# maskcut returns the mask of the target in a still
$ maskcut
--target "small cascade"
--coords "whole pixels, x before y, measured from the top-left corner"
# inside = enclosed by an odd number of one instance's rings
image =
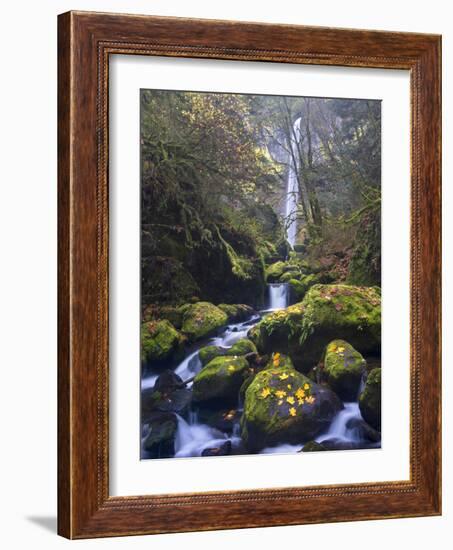
[[[268,286],[268,310],[274,310],[283,309],[289,306],[289,287],[288,283],[269,283]]]
[[[341,441],[342,442],[354,444],[362,442],[361,431],[357,427],[356,421],[362,421],[360,410],[357,402],[350,402],[348,403],[344,403],[344,409],[339,412],[332,422],[327,432],[315,439],[319,443],[329,440]]]
[[[177,414],[177,430],[175,442],[175,457],[188,457],[201,456],[202,451],[207,448],[213,447],[217,447],[224,443],[228,439],[227,436],[218,430],[207,425],[198,423],[190,424]]]
[[[291,151],[289,155],[289,166],[286,192],[285,215],[287,222],[287,240],[291,247],[294,248],[297,232],[297,218],[296,220],[299,198],[298,167],[297,163],[299,156],[298,148],[300,139],[300,132],[301,118],[299,118],[294,122],[293,129],[293,134],[290,140],[290,145]]]

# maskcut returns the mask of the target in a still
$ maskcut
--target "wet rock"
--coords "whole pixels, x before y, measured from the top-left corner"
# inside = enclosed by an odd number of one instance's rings
[[[323,445],[313,440],[308,442],[303,446],[303,447],[300,452],[312,452],[323,451],[327,450]]]
[[[295,370],[289,357],[276,353],[272,358],[268,366],[256,375],[245,392],[244,410],[241,420],[241,433],[245,444],[250,451],[254,452],[283,443],[296,444],[308,441],[328,427],[334,417],[342,409],[342,404],[338,397],[329,389],[318,386],[301,373]]]
[[[344,401],[356,401],[357,399],[361,382],[366,370],[366,363],[362,355],[356,350],[346,341],[337,339],[329,343],[326,348],[324,358],[324,372],[329,386]]]
[[[380,432],[376,430],[363,420],[359,418],[350,418],[346,424],[346,428],[355,431],[357,435],[357,438],[366,441],[377,443],[381,440],[381,436]]]
[[[371,371],[368,375],[364,389],[359,398],[359,406],[361,414],[364,419],[370,426],[379,431],[381,430],[381,369],[378,368]]]
[[[228,317],[226,313],[214,305],[208,302],[199,302],[197,303],[188,305],[188,307],[184,309],[183,316],[182,332],[192,341],[198,340],[213,334],[221,327],[227,323]]]
[[[155,412],[149,417],[147,422],[148,428],[148,434],[144,439],[142,445],[143,450],[149,454],[149,458],[168,458],[174,456],[175,451],[174,446],[177,427],[177,420],[175,414],[171,413]]]
[[[239,390],[244,380],[248,375],[249,365],[245,357],[225,356],[215,358],[206,365],[195,377],[193,384],[193,398],[195,402],[235,403],[237,402]]]
[[[356,287],[345,285],[324,285],[316,284],[310,288],[301,302],[280,311],[273,312],[263,318],[249,333],[249,338],[253,340],[261,354],[276,351],[290,355],[296,368],[305,374],[320,361],[325,346],[331,341],[339,338],[347,341],[363,355],[372,354],[380,355],[381,322],[381,298],[378,289],[369,287]]]
[[[251,340],[245,338],[239,340],[230,348],[224,348],[217,346],[207,346],[201,349],[199,353],[199,357],[202,365],[206,365],[216,357],[225,356],[243,356],[252,353],[256,353],[256,347]]]
[[[168,320],[163,320],[159,321],[151,321],[143,323],[141,327],[141,355],[142,363],[146,364],[151,363],[158,364],[175,357],[182,355],[185,340],[183,337]]]
[[[202,451],[201,456],[222,456],[231,455],[232,445],[230,440],[228,440],[224,442],[226,443],[221,444],[220,446],[216,447],[207,448]]]

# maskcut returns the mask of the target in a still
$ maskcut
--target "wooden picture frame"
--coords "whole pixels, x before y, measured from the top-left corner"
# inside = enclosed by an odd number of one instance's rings
[[[58,103],[59,312],[58,381],[58,533],[69,538],[80,538],[298,524],[437,515],[441,514],[441,334],[440,330],[441,276],[440,208],[441,204],[441,71],[441,38],[435,35],[326,28],[80,12],[70,12],[59,16],[58,37],[59,56]],[[117,497],[109,496],[109,439],[108,244],[108,114],[109,58],[111,54],[202,58],[398,69],[410,71],[411,119],[411,237],[410,481],[149,496]]]

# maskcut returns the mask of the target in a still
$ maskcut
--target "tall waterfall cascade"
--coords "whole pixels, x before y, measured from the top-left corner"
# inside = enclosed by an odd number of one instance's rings
[[[290,140],[289,166],[286,193],[285,214],[287,222],[287,239],[292,249],[293,248],[296,240],[297,230],[297,209],[299,200],[298,169],[298,161],[299,155],[298,148],[300,140],[301,130],[301,119],[299,116],[294,123],[293,128],[293,133]]]

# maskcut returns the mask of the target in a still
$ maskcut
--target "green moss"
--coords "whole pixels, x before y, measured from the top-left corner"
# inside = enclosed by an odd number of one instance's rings
[[[221,356],[213,359],[196,375],[193,385],[193,400],[199,402],[204,401],[233,402],[237,402],[239,390],[241,386],[248,374],[249,368],[248,362],[242,357],[229,357]]]
[[[347,341],[363,354],[372,353],[380,353],[381,327],[381,297],[375,288],[344,285],[314,285],[308,291],[302,303],[304,307],[304,314],[299,337],[300,350],[305,355],[301,359],[303,363],[313,366],[321,359],[322,350],[330,340],[339,338]]]
[[[300,276],[301,278],[301,272],[298,270],[290,270],[292,271],[287,271],[281,275],[280,279],[279,277],[279,282],[283,283],[287,283],[292,279],[299,279]]]
[[[254,312],[253,308],[245,304],[225,304],[221,303],[217,307],[226,313],[228,317],[228,322],[238,322],[246,319],[251,316]]]
[[[176,353],[181,351],[184,340],[180,334],[169,321],[165,320],[159,321],[150,321],[142,324],[141,329],[141,358],[143,363],[154,362],[159,362],[168,359]]]
[[[224,356],[227,350],[218,346],[210,345],[212,346],[207,346],[200,349],[199,354],[199,358],[203,366],[207,365],[211,361],[215,358],[220,356]]]
[[[302,447],[302,452],[311,452],[326,451],[327,449],[321,444],[313,440],[308,442]]]
[[[307,372],[321,360],[325,346],[332,340],[340,338],[347,341],[362,354],[380,354],[381,308],[381,297],[375,287],[359,287],[344,285],[324,285],[316,284],[309,289],[302,301],[284,310],[274,312],[268,315],[250,331],[249,336],[255,343],[260,353],[268,353],[272,351],[279,351],[290,355],[297,369]]]
[[[365,387],[359,398],[359,407],[363,418],[370,426],[379,431],[381,430],[381,368],[376,368],[369,373],[366,382]]]
[[[265,273],[265,280],[268,282],[274,282],[278,281],[281,276],[284,272],[285,267],[286,263],[282,261],[279,261],[272,264],[266,268]]]
[[[248,339],[239,339],[232,347],[227,349],[217,346],[207,346],[200,349],[199,356],[202,365],[206,365],[216,357],[220,357],[243,356],[249,353],[256,352],[256,347],[252,341]]]
[[[289,280],[290,287],[294,294],[297,300],[302,300],[308,290],[313,286],[319,282],[317,275],[311,274],[309,275],[302,275],[297,279],[293,279]]]
[[[227,351],[227,355],[233,355],[231,356],[239,355],[237,356],[245,355],[249,353],[257,352],[255,344],[251,340],[243,338],[239,340]]]
[[[333,417],[341,408],[341,404],[335,394],[318,386],[302,374],[295,370],[289,357],[276,353],[272,357],[267,367],[256,375],[246,389],[243,414],[241,421],[242,438],[249,449],[254,451],[281,443],[297,444],[308,440],[327,427]]]
[[[346,341],[337,339],[329,343],[326,349],[324,359],[324,373],[327,377],[327,381],[332,390],[336,392],[344,401],[355,401],[357,398],[360,384],[366,368],[366,362],[361,354],[356,350]]]
[[[194,341],[208,336],[212,334],[219,328],[227,323],[228,317],[221,309],[208,302],[198,302],[185,307],[183,314],[183,319],[182,332],[188,336],[190,340]]]

